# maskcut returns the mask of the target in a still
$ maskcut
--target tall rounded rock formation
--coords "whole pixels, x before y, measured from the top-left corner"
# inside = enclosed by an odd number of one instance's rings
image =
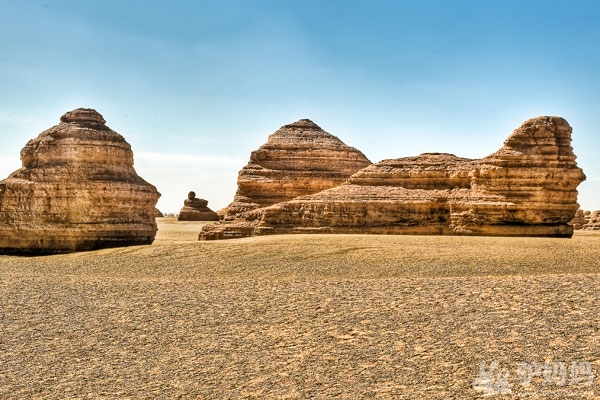
[[[309,119],[302,119],[294,123],[286,125],[269,136],[267,142],[251,153],[249,163],[239,172],[237,181],[238,187],[234,200],[225,210],[219,211],[229,219],[241,213],[289,200],[299,196],[316,193],[339,185],[355,172],[371,164],[362,152],[345,144],[335,136],[325,131]]]
[[[0,253],[33,254],[57,253],[90,250],[109,247],[149,244],[153,242],[157,227],[155,222],[156,202],[160,196],[155,187],[138,176],[133,166],[133,153],[130,146],[121,135],[106,126],[104,118],[96,110],[80,108],[66,113],[61,117],[59,124],[45,131],[27,143],[21,152],[22,167],[0,182]]]

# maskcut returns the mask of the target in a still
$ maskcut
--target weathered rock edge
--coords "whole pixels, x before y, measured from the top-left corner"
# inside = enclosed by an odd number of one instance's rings
[[[303,119],[284,126],[269,136],[267,142],[251,153],[249,163],[239,171],[237,182],[238,187],[233,202],[218,212],[225,220],[231,220],[246,212],[294,199],[299,196],[317,193],[323,190],[338,186],[344,182],[354,173],[371,164],[364,154],[353,147],[347,145],[335,136],[325,131],[315,123],[307,119]]]
[[[468,159],[441,153],[428,153],[413,157],[385,160],[362,169],[353,175],[344,183],[336,187],[237,215],[234,220],[205,226],[199,236],[200,240],[223,239],[257,235],[295,233],[352,233],[516,236],[571,237],[574,229],[569,223],[578,209],[576,188],[586,177],[576,163],[576,157],[571,146],[572,129],[564,118],[548,116],[529,119],[512,133],[498,151],[482,159]]]
[[[156,188],[138,176],[133,166],[133,153],[130,146],[121,135],[106,126],[104,118],[94,110],[81,108],[66,113],[62,116],[58,125],[52,127],[27,143],[21,152],[22,167],[0,182],[0,254],[34,255],[83,251],[112,247],[149,244],[153,242],[157,229],[155,218],[157,201],[160,196]]]

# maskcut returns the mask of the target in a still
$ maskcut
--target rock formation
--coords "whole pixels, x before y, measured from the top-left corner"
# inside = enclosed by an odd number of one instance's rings
[[[352,147],[348,146],[336,137],[326,132],[310,120],[302,119],[296,122],[282,127],[270,136],[265,144],[251,153],[250,161],[238,174],[238,188],[233,203],[219,212],[227,220],[231,220],[241,213],[289,200],[299,196],[316,193],[339,185],[346,181],[350,175],[371,164],[364,154]]]
[[[600,210],[592,211],[586,211],[579,209],[576,213],[574,218],[572,219],[570,223],[575,230],[600,230]]]
[[[590,213],[589,211],[585,211],[581,209],[578,209],[574,217],[570,222],[569,224],[572,225],[574,230],[581,230],[584,224],[585,225],[586,224],[586,220],[585,215],[589,215]]]
[[[216,212],[207,207],[208,201],[203,199],[196,198],[195,192],[191,191],[188,194],[188,198],[184,202],[184,206],[181,210],[178,217],[178,221],[218,221],[219,218]]]
[[[155,221],[156,203],[160,195],[154,187],[138,176],[133,166],[133,154],[130,146],[122,136],[107,127],[102,116],[93,109],[77,109],[63,114],[59,124],[43,132],[36,138],[29,141],[21,151],[22,167],[0,182],[0,254],[36,254],[70,252],[120,246],[152,244],[157,228]]]
[[[600,210],[596,210],[589,213],[586,217],[586,222],[582,227],[583,230],[600,230]]]
[[[510,135],[501,149],[487,157],[475,160],[460,158],[450,154],[428,153],[419,156],[387,160],[366,167],[354,174],[342,185],[256,210],[235,221],[204,227],[199,239],[214,239],[254,235],[288,233],[349,233],[535,236],[570,237],[574,229],[568,224],[578,209],[576,187],[586,178],[578,166],[571,145],[571,128],[565,119],[557,117],[539,117],[527,121]]]

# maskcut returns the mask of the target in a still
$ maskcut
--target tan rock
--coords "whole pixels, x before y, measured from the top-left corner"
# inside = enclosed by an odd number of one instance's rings
[[[251,153],[249,163],[239,172],[237,181],[238,187],[234,200],[226,209],[218,212],[226,219],[232,219],[242,213],[292,199],[299,196],[316,193],[341,184],[351,175],[371,163],[361,152],[345,144],[338,138],[326,132],[310,120],[302,119],[296,122],[282,127],[270,136],[265,144]]]
[[[587,212],[587,214],[585,214],[585,223],[582,227],[583,230],[600,230],[600,210],[596,210],[596,211]]]
[[[160,195],[154,187],[138,176],[133,166],[133,154],[130,146],[122,136],[107,127],[102,116],[93,109],[76,109],[63,115],[59,124],[43,132],[36,138],[29,141],[21,151],[22,167],[0,182],[0,253],[13,253],[34,254],[67,252],[152,243],[157,229],[155,221],[156,203]]]
[[[574,217],[568,224],[572,225],[574,230],[581,230],[584,224],[585,225],[586,224],[585,213],[584,215],[584,210],[580,209],[578,209]]]
[[[483,159],[471,160],[449,154],[429,153],[414,157],[386,160],[367,167],[352,175],[345,184],[310,195],[306,195],[259,210],[243,222],[254,227],[250,234],[306,233],[448,234],[457,235],[538,236],[571,237],[573,229],[568,223],[578,209],[576,188],[585,178],[581,169],[577,167],[571,145],[571,128],[564,119],[557,117],[539,117],[527,121],[510,135],[500,150]],[[199,238],[211,239],[211,227],[207,227]],[[222,237],[227,238],[226,229],[234,229],[235,223],[231,227],[221,226]]]
[[[570,221],[570,225],[572,225],[575,230],[600,230],[600,210],[592,211],[578,209],[576,213],[574,218]]]
[[[216,212],[207,207],[208,201],[203,199],[196,198],[195,192],[191,191],[188,194],[188,198],[184,202],[184,207],[180,211],[178,218],[179,221],[218,221],[219,217]]]

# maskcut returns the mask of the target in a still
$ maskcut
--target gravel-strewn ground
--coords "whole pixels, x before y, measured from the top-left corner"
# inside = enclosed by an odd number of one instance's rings
[[[193,226],[162,221],[160,234],[155,245],[58,256],[27,258],[0,256],[0,398],[279,398],[412,399],[483,398],[484,390],[495,398],[600,398],[600,234],[578,234],[571,240],[560,239],[339,235],[261,237],[219,242],[181,241],[195,235]],[[491,381],[474,388],[481,362],[497,364]]]

